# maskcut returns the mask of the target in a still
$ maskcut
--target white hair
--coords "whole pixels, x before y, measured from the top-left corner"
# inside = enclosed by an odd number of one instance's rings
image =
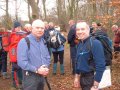
[[[42,26],[45,27],[45,25],[43,21],[39,19],[38,19],[34,21],[33,20],[32,27],[38,27]]]
[[[118,26],[117,25],[113,25],[112,28],[117,28],[118,30]]]
[[[31,24],[25,24],[25,27],[31,27]]]

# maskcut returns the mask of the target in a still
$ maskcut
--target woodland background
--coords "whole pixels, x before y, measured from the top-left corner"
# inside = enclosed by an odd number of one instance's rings
[[[112,35],[111,26],[114,24],[120,25],[120,0],[0,0],[0,3],[3,3],[0,5],[0,9],[1,13],[3,12],[5,13],[0,16],[0,25],[6,27],[7,29],[11,29],[12,27],[12,23],[14,20],[18,20],[19,21],[23,24],[24,24],[27,22],[32,23],[33,20],[39,18],[45,21],[51,22],[51,21],[55,23],[60,25],[61,29],[61,30],[66,31],[68,30],[68,22],[70,19],[79,20],[86,20],[90,25],[93,21],[102,23],[108,30],[109,35],[112,37]],[[27,16],[29,19],[27,21],[21,20],[21,17],[19,17],[19,13],[23,12],[19,10],[21,6],[24,10],[24,6],[21,5],[26,2],[27,8],[25,8],[27,15]],[[16,9],[11,12],[15,14],[13,15],[10,14],[12,13],[8,11],[12,8],[8,6],[11,4],[10,3],[14,5],[12,6]],[[50,5],[50,2],[54,3]],[[50,8],[51,7],[53,8]]]
[[[0,27],[4,27],[7,29],[12,29],[13,23],[13,21],[17,20],[21,22],[23,26],[26,23],[32,23],[32,21],[38,18],[48,22],[53,22],[60,25],[62,31],[64,31],[65,36],[67,36],[68,30],[68,22],[70,19],[79,20],[85,20],[91,24],[91,22],[95,21],[96,22],[101,22],[107,30],[108,33],[111,38],[113,34],[111,30],[111,26],[114,24],[120,25],[120,0],[48,0],[50,1],[46,0],[0,0]],[[81,89],[74,88],[73,85],[74,76],[71,74],[69,50],[69,46],[66,42],[65,47],[65,56],[64,60],[65,66],[65,75],[63,76],[62,77],[59,73],[59,66],[58,68],[58,72],[56,76],[53,76],[52,73],[52,67],[53,59],[51,62],[50,73],[48,77],[52,90],[79,90]],[[119,71],[120,65],[120,54],[116,55],[113,52],[112,76],[112,86],[103,90],[120,90],[120,69]],[[11,79],[9,79],[3,80],[0,76],[0,90],[16,90],[11,87]],[[23,11],[20,11],[20,7],[21,7],[26,10],[28,20],[23,20],[19,15],[19,13],[23,13]],[[11,70],[11,66],[8,60],[8,72],[10,76]],[[12,10],[11,9],[10,4],[13,4],[14,10]],[[26,6],[23,6],[23,3],[26,3]],[[50,2],[54,3],[50,5],[49,4],[49,3]],[[48,90],[46,86],[44,90]],[[54,8],[52,5],[54,4]],[[12,11],[11,13],[10,10]],[[50,10],[49,8],[50,6]]]

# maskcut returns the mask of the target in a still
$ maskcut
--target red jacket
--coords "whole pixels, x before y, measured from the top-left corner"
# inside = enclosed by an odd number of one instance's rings
[[[10,36],[10,41],[9,50],[9,54],[10,62],[17,62],[17,46],[20,40],[26,36],[26,34],[18,33],[20,32],[12,32]]]

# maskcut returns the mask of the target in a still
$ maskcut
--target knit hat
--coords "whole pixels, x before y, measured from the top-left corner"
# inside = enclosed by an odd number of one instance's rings
[[[20,27],[22,25],[18,22],[14,22],[14,28]]]

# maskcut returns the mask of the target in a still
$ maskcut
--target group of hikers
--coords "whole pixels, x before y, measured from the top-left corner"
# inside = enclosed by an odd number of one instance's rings
[[[60,74],[63,75],[66,73],[64,69],[64,46],[66,42],[70,45],[70,60],[72,64],[72,70],[71,74],[75,76],[73,83],[74,83],[74,87],[78,88],[80,87],[84,90],[99,90],[99,84],[103,75],[103,73],[106,68],[106,66],[111,66],[112,62],[112,50],[113,50],[118,53],[120,52],[120,30],[118,26],[113,24],[112,28],[111,28],[114,34],[114,38],[112,41],[107,34],[107,30],[105,29],[101,23],[92,22],[91,26],[85,21],[84,20],[80,20],[76,22],[74,20],[70,20],[69,23],[70,30],[69,30],[67,37],[67,39],[61,31],[59,25],[56,25],[52,22],[49,23],[45,21],[39,20],[41,19],[37,19],[32,22],[32,24],[25,24],[25,25],[22,31],[21,29],[22,29],[21,23],[17,21],[15,21],[13,25],[13,29],[10,31],[3,29],[3,30],[0,34],[0,64],[1,76],[5,79],[6,79],[10,78],[7,73],[7,57],[9,54],[9,59],[12,66],[11,72],[12,82],[12,86],[18,89],[25,90],[44,90],[45,80],[47,76],[49,73],[49,68],[51,64],[52,54],[54,59],[53,64],[53,76],[57,74],[57,64],[59,60],[60,66]]]

